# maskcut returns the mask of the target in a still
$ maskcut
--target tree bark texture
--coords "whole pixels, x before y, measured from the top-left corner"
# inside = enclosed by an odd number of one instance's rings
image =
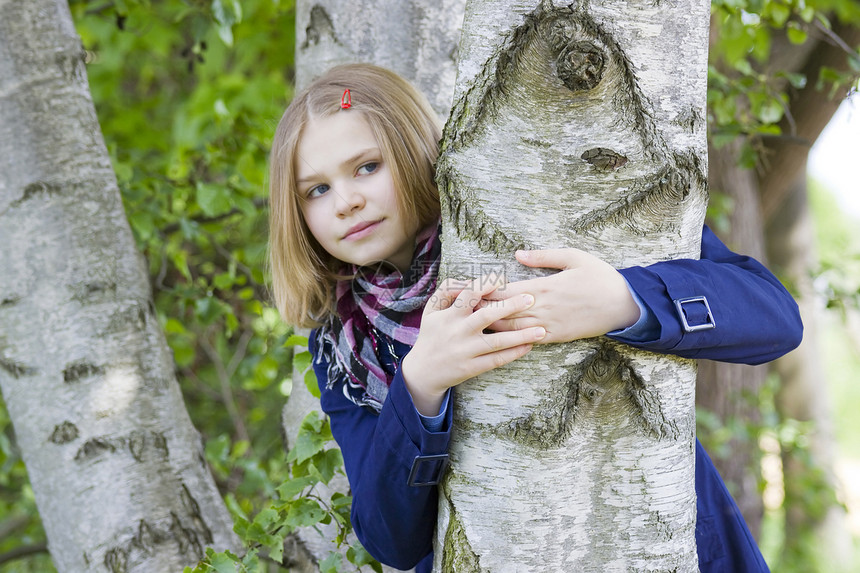
[[[515,262],[514,249],[576,247],[600,256],[616,267],[698,255],[706,201],[705,103],[709,4],[705,2],[666,3],[481,1],[467,3],[453,111],[446,128],[436,175],[443,204],[443,274],[459,278],[503,272],[509,281],[537,276]],[[569,344],[536,347],[526,358],[465,383],[457,389],[450,471],[442,487],[435,567],[437,571],[696,571],[694,465],[694,362],[635,350],[602,337]]]
[[[314,79],[335,65],[352,62],[372,63],[395,71],[410,81],[428,98],[441,119],[448,116],[453,95],[458,41],[465,8],[465,0],[381,0],[373,2],[350,2],[342,0],[299,1],[296,10],[296,91],[302,90]],[[319,408],[319,401],[306,390],[303,372],[294,372],[292,393],[283,411],[283,423],[288,444],[294,443],[301,422],[308,413]],[[335,525],[322,526],[323,536],[313,529],[300,529],[296,542],[318,561],[334,549]],[[320,493],[328,497],[335,489],[348,494],[347,479],[336,477],[330,484],[330,491]]]
[[[392,70],[409,80],[427,97],[441,118],[446,118],[450,109],[456,71],[457,45],[464,12],[465,0],[378,0],[372,2],[350,2],[342,0],[298,0],[297,4],[296,23],[296,89],[302,89],[323,72],[336,65],[349,62],[372,63]]]
[[[74,29],[67,3],[57,0],[0,0],[0,303],[0,384],[27,467],[57,570],[77,573],[88,571],[132,572],[177,571],[198,560],[206,546],[236,549],[232,522],[204,461],[201,441],[187,415],[173,371],[173,362],[154,312],[146,275],[127,224],[119,192],[88,90],[81,43]]]

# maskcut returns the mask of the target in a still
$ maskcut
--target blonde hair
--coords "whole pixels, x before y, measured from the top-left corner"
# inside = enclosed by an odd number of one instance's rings
[[[369,64],[348,64],[332,68],[294,98],[281,119],[275,134],[270,155],[269,189],[270,193],[270,259],[273,295],[280,314],[291,325],[303,327],[319,326],[334,310],[334,288],[336,281],[346,278],[339,272],[342,264],[324,250],[312,236],[303,218],[300,197],[296,187],[296,151],[304,128],[311,119],[328,117],[336,113],[360,113],[368,123],[380,147],[383,161],[389,167],[397,194],[397,203],[407,228],[423,228],[438,218],[440,208],[434,168],[441,133],[438,119],[426,98],[405,80],[393,72]],[[351,91],[351,108],[341,109],[341,99],[346,89]]]

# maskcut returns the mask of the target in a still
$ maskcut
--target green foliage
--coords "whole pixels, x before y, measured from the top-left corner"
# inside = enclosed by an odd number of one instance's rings
[[[32,549],[36,553],[27,559],[16,560],[0,566],[0,570],[10,573],[46,573],[54,570],[52,563],[44,548],[46,541],[37,510],[33,493],[28,481],[27,472],[18,449],[15,444],[14,433],[8,413],[2,401],[0,401],[0,563],[4,563],[11,552]]]
[[[860,26],[860,9],[854,0],[712,0],[712,14],[719,26],[719,33],[713,46],[708,74],[708,117],[712,143],[718,148],[740,136],[745,137],[745,146],[742,152],[741,165],[752,169],[758,160],[757,148],[762,138],[782,135],[781,121],[788,115],[787,125],[793,125],[788,105],[790,91],[802,89],[810,82],[814,82],[817,89],[829,89],[831,97],[843,95],[856,84],[860,71],[860,54],[855,47],[845,47],[853,71],[841,73],[824,67],[817,78],[808,78],[801,73],[774,69],[772,62],[776,40],[784,34],[790,44],[803,44],[812,36],[834,38],[830,17],[834,16],[844,22]]]
[[[780,384],[779,377],[774,374],[769,376],[757,395],[744,395],[740,399],[759,408],[760,421],[753,421],[747,418],[732,417],[724,421],[713,413],[703,409],[697,409],[697,434],[705,449],[715,458],[730,458],[739,443],[753,444],[754,457],[751,461],[750,474],[758,474],[764,457],[778,458],[778,464],[792,464],[791,480],[778,479],[778,483],[767,483],[763,475],[759,485],[760,491],[772,486],[782,491],[779,507],[765,507],[765,516],[760,543],[763,554],[773,570],[794,573],[833,570],[822,566],[828,558],[819,552],[820,539],[817,527],[830,509],[840,504],[830,478],[822,467],[815,462],[812,445],[817,429],[813,423],[786,418],[781,415],[776,405]],[[797,526],[792,530],[786,530],[785,512],[802,512],[803,519],[793,521]],[[766,442],[774,445],[776,451],[766,451],[761,445]],[[731,492],[733,484],[726,483]]]
[[[221,489],[234,496],[234,506],[248,512],[259,508],[286,470],[286,458],[280,443],[279,412],[284,400],[282,380],[290,378],[292,348],[283,346],[291,331],[266,302],[266,157],[275,124],[291,94],[294,15],[292,2],[264,0],[131,1],[112,3],[80,0],[70,5],[90,61],[88,68],[91,90],[136,241],[148,262],[157,311],[175,358],[180,382],[193,420],[207,441],[206,452]]]
[[[848,217],[832,195],[830,195],[815,182],[810,182],[810,206],[816,222],[816,243],[818,251],[819,267],[815,272],[817,292],[826,300],[827,307],[837,311],[844,317],[848,309],[860,309],[860,236],[857,232],[857,221]]]
[[[295,446],[289,453],[290,470],[288,478],[277,488],[274,502],[251,518],[243,514],[235,514],[235,531],[245,543],[244,555],[238,556],[228,551],[220,552],[208,549],[204,558],[193,568],[187,567],[184,573],[207,573],[221,571],[256,573],[267,571],[267,562],[281,563],[285,540],[299,528],[335,523],[337,533],[335,541],[339,547],[348,543],[347,537],[351,530],[350,515],[351,497],[335,492],[326,497],[320,491],[320,485],[327,485],[336,474],[343,474],[343,461],[339,450],[334,446],[328,420],[313,411],[303,421],[299,430]],[[358,543],[346,548],[346,562],[353,565],[355,570],[367,565],[374,571],[381,572],[381,567]],[[320,563],[320,571],[342,572],[348,567],[340,553],[333,552]]]

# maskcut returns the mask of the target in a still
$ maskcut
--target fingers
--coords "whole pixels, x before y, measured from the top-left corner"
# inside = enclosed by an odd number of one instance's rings
[[[584,260],[593,256],[585,252],[574,248],[567,248],[563,249],[523,250],[517,250],[515,254],[517,260],[522,264],[530,267],[543,268],[566,269],[576,267]]]
[[[444,310],[450,307],[461,293],[467,284],[463,281],[455,279],[445,279],[437,288],[433,295],[429,298],[425,307],[425,311],[429,310],[432,311]]]
[[[494,291],[503,284],[503,280],[499,277],[488,276],[475,279],[468,283],[457,296],[453,304],[465,314],[470,313],[479,307],[482,299]]]
[[[506,282],[491,292],[484,296],[484,299],[482,303],[483,306],[487,306],[485,301],[493,301],[502,300],[530,292],[529,288],[533,286],[530,280],[523,280],[525,281],[511,282]],[[530,279],[533,280],[540,280],[538,279]]]
[[[475,369],[474,376],[502,366],[521,358],[533,348],[533,344],[523,344],[479,356],[474,359],[474,365]]]
[[[497,332],[515,331],[537,326],[542,326],[539,318],[534,316],[509,316],[509,317],[498,320],[487,326],[486,330]]]
[[[525,294],[498,301],[493,301],[475,311],[470,318],[473,322],[472,326],[477,330],[484,330],[490,328],[491,325],[503,319],[511,318],[512,316],[525,311],[534,305],[535,299],[531,294]]]
[[[486,346],[486,351],[477,353],[480,355],[498,353],[516,347],[533,344],[542,340],[546,335],[546,330],[542,327],[538,326],[509,332],[501,332],[486,334],[482,336]]]

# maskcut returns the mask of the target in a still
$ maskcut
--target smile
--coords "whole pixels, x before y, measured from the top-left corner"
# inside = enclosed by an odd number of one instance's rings
[[[357,224],[350,228],[346,234],[342,238],[342,240],[357,240],[365,237],[371,234],[382,221],[381,219],[376,221],[364,222]]]

